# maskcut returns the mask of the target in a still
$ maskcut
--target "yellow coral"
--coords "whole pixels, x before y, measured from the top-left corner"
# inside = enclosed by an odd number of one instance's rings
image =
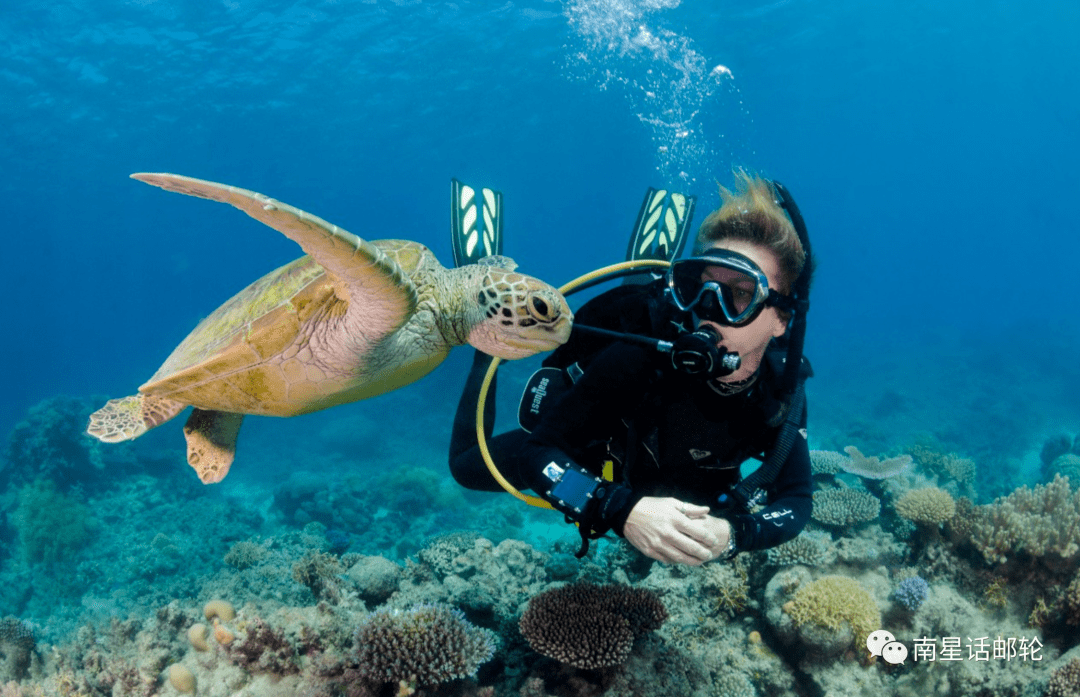
[[[929,525],[940,525],[954,516],[956,511],[955,501],[949,493],[935,487],[928,487],[907,492],[895,503],[895,509],[898,515],[918,524]]]
[[[785,604],[784,609],[792,618],[797,626],[812,623],[831,630],[839,630],[846,624],[853,630],[855,647],[864,646],[869,634],[880,628],[882,620],[879,609],[870,594],[853,579],[840,576],[826,576],[798,589],[790,603]]]

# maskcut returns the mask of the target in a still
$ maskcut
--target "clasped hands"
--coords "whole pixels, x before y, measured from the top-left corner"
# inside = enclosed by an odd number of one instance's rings
[[[678,563],[697,566],[721,556],[727,548],[731,530],[730,523],[725,519],[708,516],[710,508],[681,501],[675,498],[644,497],[632,509],[624,526],[624,537],[636,548],[650,558],[667,563]]]

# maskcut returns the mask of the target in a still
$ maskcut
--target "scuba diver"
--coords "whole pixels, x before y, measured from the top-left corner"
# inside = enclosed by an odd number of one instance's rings
[[[584,555],[589,541],[612,530],[653,560],[694,565],[774,546],[796,537],[810,517],[812,502],[804,381],[812,372],[801,354],[813,261],[803,219],[783,185],[739,170],[734,191],[720,186],[722,205],[701,224],[691,257],[672,261],[662,276],[620,285],[586,302],[576,314],[571,339],[547,357],[523,395],[518,428],[491,438],[494,399],[485,401],[483,424],[491,457],[504,478],[517,489],[531,489],[579,527]],[[477,404],[491,357],[477,351],[455,416],[449,458],[453,478],[467,488],[486,491],[502,490],[483,460],[476,438]],[[674,260],[685,242],[694,199],[650,189],[635,228],[628,256]],[[492,209],[484,234],[498,233],[497,210]],[[753,457],[763,464],[743,478],[740,467]],[[455,243],[457,263],[467,263],[468,254]],[[457,224],[454,239],[468,239],[463,225]],[[498,254],[497,243],[483,251]]]

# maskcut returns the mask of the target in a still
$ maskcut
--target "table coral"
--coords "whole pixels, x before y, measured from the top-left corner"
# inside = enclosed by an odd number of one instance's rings
[[[835,475],[840,473],[849,462],[850,458],[843,454],[835,451],[815,450],[810,450],[811,471],[813,475]]]
[[[865,457],[855,446],[848,446],[843,450],[849,455],[849,462],[840,466],[847,472],[868,479],[878,480],[888,478],[905,472],[911,467],[912,459],[908,454],[882,460],[877,457]]]
[[[622,664],[629,655],[636,637],[658,628],[667,617],[667,612],[659,598],[651,591],[616,585],[599,586],[586,583],[578,583],[542,593],[532,598],[519,624],[522,634],[534,650],[558,661],[581,669],[595,669]]]

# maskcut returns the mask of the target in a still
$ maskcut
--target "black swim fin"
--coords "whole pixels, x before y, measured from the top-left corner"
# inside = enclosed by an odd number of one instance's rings
[[[488,188],[475,189],[455,178],[451,180],[451,225],[454,262],[457,267],[474,263],[487,256],[502,254],[502,193]]]
[[[626,261],[647,259],[672,261],[679,256],[686,242],[696,203],[696,197],[649,187],[637,217],[626,255]],[[659,274],[634,274],[625,278],[623,283],[646,283]]]

